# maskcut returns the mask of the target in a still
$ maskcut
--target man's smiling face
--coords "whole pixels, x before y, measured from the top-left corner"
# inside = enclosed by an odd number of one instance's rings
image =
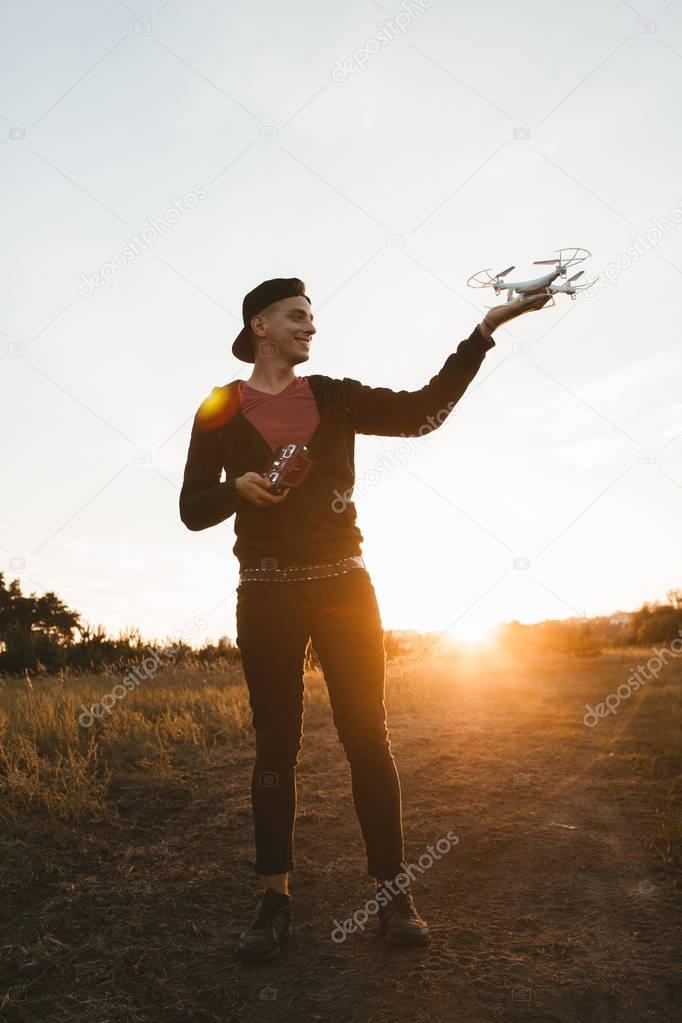
[[[255,350],[256,358],[278,358],[292,366],[308,361],[311,340],[316,331],[309,302],[302,295],[286,298],[272,304],[251,319],[251,327]]]

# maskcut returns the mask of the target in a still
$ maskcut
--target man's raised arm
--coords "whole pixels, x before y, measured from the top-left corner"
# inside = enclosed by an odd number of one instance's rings
[[[489,331],[477,325],[468,338],[460,342],[456,351],[449,355],[440,371],[422,389],[415,391],[397,391],[384,387],[372,387],[350,378],[343,378],[344,404],[357,433],[388,436],[420,436],[441,425],[464,393],[478,371],[487,351],[495,345]]]

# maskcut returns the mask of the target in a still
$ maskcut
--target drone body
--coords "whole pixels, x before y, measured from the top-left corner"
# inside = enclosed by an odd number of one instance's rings
[[[507,291],[507,302],[513,301],[516,295],[519,299],[545,295],[552,296],[551,306],[555,304],[553,298],[555,293],[564,293],[575,299],[576,293],[592,286],[593,281],[576,287],[574,283],[585,271],[580,271],[571,277],[563,284],[554,283],[558,277],[565,277],[568,268],[586,259],[592,254],[586,249],[574,247],[558,250],[559,258],[553,259],[534,261],[534,265],[553,265],[553,270],[539,277],[527,280],[505,281],[504,277],[516,267],[511,266],[495,275],[488,269],[477,272],[468,279],[467,284],[472,287],[492,287],[498,296],[502,291]]]

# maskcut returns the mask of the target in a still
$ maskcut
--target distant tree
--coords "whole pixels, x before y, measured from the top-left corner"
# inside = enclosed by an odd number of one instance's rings
[[[400,657],[404,656],[410,651],[410,645],[406,640],[394,631],[388,630],[384,632],[384,644],[387,661]]]
[[[565,620],[549,620],[532,624],[522,624],[515,620],[499,626],[495,634],[496,642],[511,652],[520,654],[525,652],[538,651],[557,652],[570,654],[574,656],[592,656],[601,652],[601,643],[590,621],[585,619],[569,619]]]
[[[677,607],[673,604],[662,605],[658,602],[652,605],[646,603],[632,615],[628,632],[628,638],[631,643],[642,645],[651,645],[657,643],[667,643],[678,637],[678,631],[682,626],[682,608]]]
[[[39,597],[34,593],[27,597],[22,594],[19,579],[12,580],[7,586],[4,574],[0,572],[0,669],[14,672],[26,669],[38,670],[42,667],[52,670],[64,666],[68,660],[67,649],[74,641],[74,630],[78,628],[80,619],[78,613],[69,608],[51,591]]]

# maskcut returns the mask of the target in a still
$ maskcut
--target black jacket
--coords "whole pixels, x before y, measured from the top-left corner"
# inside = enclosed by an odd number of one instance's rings
[[[438,373],[420,390],[410,391],[368,386],[352,378],[337,379],[315,373],[307,377],[319,410],[320,422],[307,447],[314,465],[300,487],[291,489],[283,502],[262,509],[238,495],[233,481],[243,473],[264,470],[274,455],[266,442],[239,409],[236,380],[214,390],[198,408],[194,418],[179,503],[181,521],[192,531],[207,529],[235,515],[236,542],[232,550],[242,566],[257,566],[263,558],[276,558],[278,565],[325,562],[361,552],[362,533],[356,524],[356,508],[350,497],[355,480],[354,461],[354,434],[419,437],[440,426],[478,372],[486,352],[496,344],[491,337],[487,341],[477,326],[447,359]],[[227,480],[219,482],[224,467]]]

